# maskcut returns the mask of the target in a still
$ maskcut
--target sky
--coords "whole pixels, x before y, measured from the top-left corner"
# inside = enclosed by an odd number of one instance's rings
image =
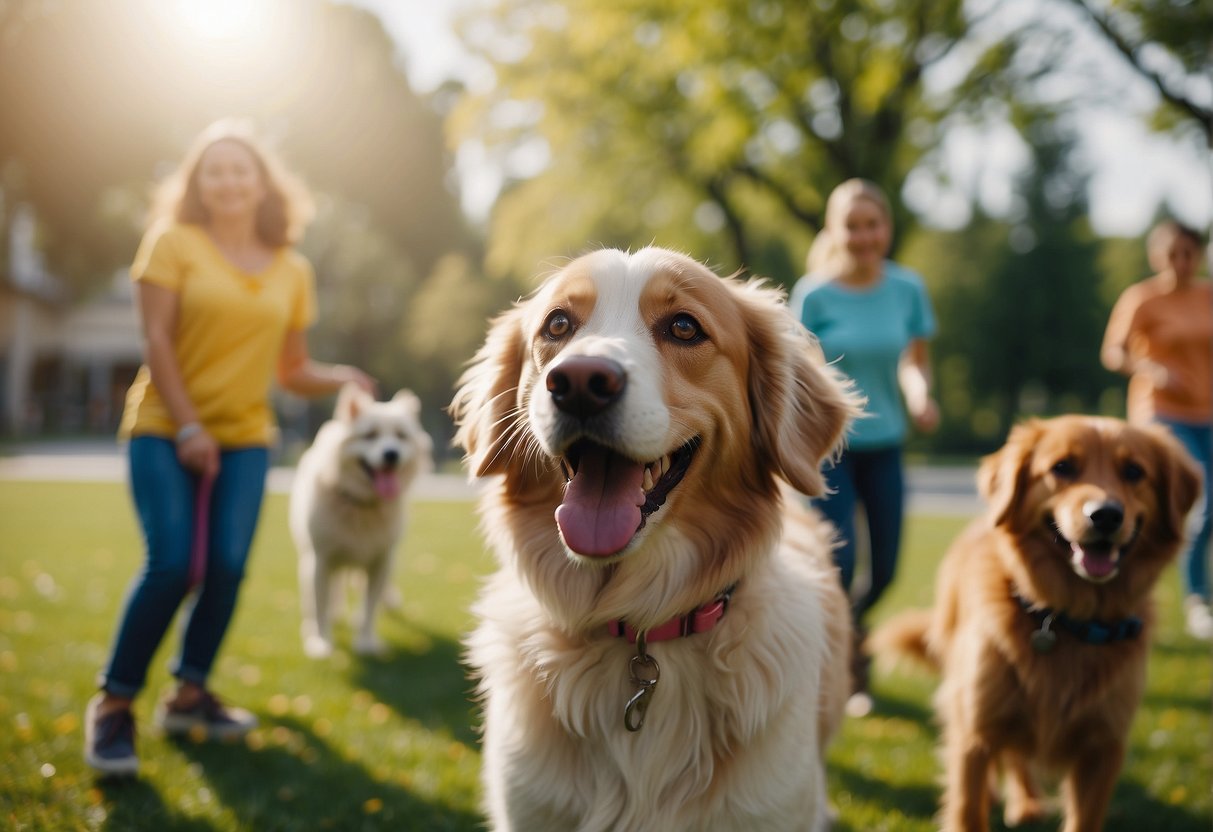
[[[1178,219],[1203,230],[1213,225],[1213,159],[1204,148],[1183,145],[1149,132],[1143,120],[1158,98],[1150,86],[1093,37],[1078,44],[1111,87],[1123,89],[1121,110],[1094,107],[1074,114],[1079,129],[1081,154],[1092,173],[1089,196],[1091,223],[1097,233],[1107,236],[1138,236],[1145,230],[1164,200]],[[1012,177],[1025,161],[1026,152],[1011,130],[958,132],[947,139],[945,158],[958,190],[942,191],[922,178],[908,182],[904,195],[910,206],[922,212],[930,223],[944,227],[962,227],[969,218],[967,193],[976,194],[984,208],[999,217],[1010,208]],[[455,15],[478,0],[344,0],[376,13],[401,50],[404,66],[415,89],[423,93],[434,89],[449,78],[458,78],[474,90],[492,84],[492,72],[466,53],[450,25]],[[484,220],[502,182],[502,174],[479,146],[468,145],[455,154],[465,211],[474,219]]]

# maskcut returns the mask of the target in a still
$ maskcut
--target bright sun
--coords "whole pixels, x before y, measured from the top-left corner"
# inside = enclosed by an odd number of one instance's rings
[[[280,0],[142,0],[152,15],[159,42],[167,52],[166,59],[184,68],[202,87],[227,92],[237,90],[243,93],[267,92],[282,86],[284,61],[288,50],[300,42],[299,28],[304,17],[297,13],[302,5]]]
[[[260,0],[173,0],[165,5],[180,26],[196,37],[211,41],[241,39],[255,34],[267,23],[270,13],[270,4]]]

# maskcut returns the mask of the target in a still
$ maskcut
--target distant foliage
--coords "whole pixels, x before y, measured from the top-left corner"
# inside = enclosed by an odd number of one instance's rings
[[[593,245],[641,246],[653,242],[688,251],[729,272],[741,267],[786,282],[798,275],[830,188],[851,175],[880,182],[895,199],[899,225],[909,228],[914,222],[897,199],[907,174],[938,139],[937,128],[949,105],[945,99],[927,100],[922,76],[964,38],[967,28],[959,0],[804,2],[655,3],[638,0],[498,0],[487,16],[478,8],[463,22],[464,41],[494,65],[498,85],[455,110],[451,124],[456,136],[480,138],[507,163],[516,182],[496,205],[488,243],[489,274],[533,274],[551,256],[574,256]]]

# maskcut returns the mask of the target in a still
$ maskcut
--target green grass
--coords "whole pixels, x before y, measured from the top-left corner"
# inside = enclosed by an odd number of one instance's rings
[[[218,692],[260,714],[262,726],[240,745],[211,745],[165,739],[148,726],[139,734],[142,776],[136,781],[98,781],[81,761],[82,711],[108,650],[123,596],[140,560],[137,532],[124,489],[121,485],[0,482],[0,828],[18,830],[198,830],[475,830],[484,826],[478,810],[479,753],[468,681],[458,661],[460,636],[469,627],[468,604],[492,563],[479,540],[470,503],[418,503],[396,577],[406,606],[380,624],[393,652],[384,660],[350,658],[348,628],[339,634],[343,649],[324,663],[307,661],[300,650],[293,550],[287,538],[283,497],[269,496],[238,611],[213,679]],[[1182,635],[1174,571],[1159,590],[1163,616],[1152,661],[1147,699],[1134,724],[1129,761],[1113,801],[1108,830],[1209,830],[1211,819],[1210,700],[1211,664],[1208,650]],[[933,830],[938,777],[928,675],[907,675],[876,677],[877,716],[848,723],[831,753],[831,792],[845,830]],[[899,581],[880,612],[930,601],[934,562],[963,521],[951,518],[912,517]],[[147,694],[136,704],[140,725],[149,726],[154,699],[170,685],[165,669],[171,637],[155,660]]]

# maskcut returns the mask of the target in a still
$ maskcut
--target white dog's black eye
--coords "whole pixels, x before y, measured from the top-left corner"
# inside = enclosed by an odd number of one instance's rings
[[[1137,462],[1128,461],[1123,464],[1121,475],[1126,482],[1133,483],[1141,481],[1145,476],[1145,471]]]
[[[568,315],[562,310],[558,309],[550,313],[544,325],[544,335],[551,339],[560,339],[569,334],[572,330],[572,322]]]
[[[1064,458],[1054,463],[1050,471],[1056,476],[1067,479],[1074,478],[1078,473],[1078,467],[1074,460],[1070,458]]]
[[[701,339],[703,335],[700,325],[693,317],[686,313],[682,313],[675,316],[671,321],[669,328],[670,335],[677,340],[685,342],[693,342]]]

